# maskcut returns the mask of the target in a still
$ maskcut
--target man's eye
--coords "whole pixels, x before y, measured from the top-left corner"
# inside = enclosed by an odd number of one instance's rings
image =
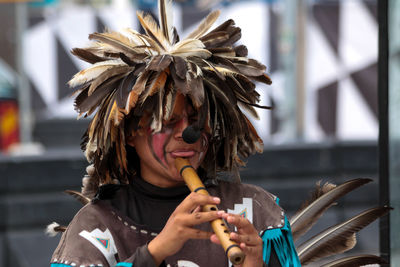
[[[179,121],[176,119],[172,119],[168,121],[164,124],[166,127],[172,127]]]
[[[189,123],[191,124],[197,121],[198,120],[198,116],[196,115],[197,116],[193,116],[189,117]]]

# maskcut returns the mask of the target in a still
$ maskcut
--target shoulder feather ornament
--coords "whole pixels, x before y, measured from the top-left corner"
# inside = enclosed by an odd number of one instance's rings
[[[387,214],[392,208],[384,206],[369,209],[343,222],[330,227],[309,239],[296,247],[297,252],[302,265],[306,265],[313,262],[332,256],[343,253],[353,248],[356,244],[356,233],[363,228],[378,218]],[[310,199],[304,203],[300,209],[290,220],[292,227],[293,238],[297,239],[302,235],[308,232],[328,208],[332,206],[340,197],[373,180],[364,178],[358,178],[346,182],[338,186],[328,183],[321,185],[319,181]],[[379,257],[371,255],[359,255],[335,260],[325,265],[316,263],[320,266],[361,266],[366,264],[381,263],[385,261]]]

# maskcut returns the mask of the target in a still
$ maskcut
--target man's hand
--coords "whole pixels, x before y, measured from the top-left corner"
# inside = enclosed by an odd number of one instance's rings
[[[263,259],[262,250],[263,244],[262,240],[257,231],[254,227],[249,220],[239,215],[224,213],[223,217],[228,223],[233,225],[237,227],[237,232],[230,232],[230,239],[238,243],[241,249],[242,249],[246,256],[245,260],[240,267],[259,267],[263,266]],[[219,244],[219,240],[215,234],[210,237],[212,242]]]
[[[201,212],[199,207],[208,204],[220,204],[220,198],[203,195],[198,193],[192,193],[182,201],[182,202],[171,215],[163,229],[148,245],[148,250],[153,257],[157,266],[167,257],[173,255],[179,251],[187,240],[192,239],[209,239],[213,233],[204,231],[194,228],[194,226],[220,218],[221,218],[224,213],[223,211],[219,211]]]

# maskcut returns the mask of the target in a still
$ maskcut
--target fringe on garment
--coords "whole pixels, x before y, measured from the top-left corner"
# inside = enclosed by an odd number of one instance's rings
[[[285,223],[282,228],[268,229],[264,231],[261,235],[263,242],[263,258],[264,262],[268,264],[270,260],[271,252],[272,248],[274,248],[278,259],[282,267],[302,267],[295,248],[291,231],[290,224],[286,216],[285,217]],[[279,204],[279,199],[277,199],[277,204]]]

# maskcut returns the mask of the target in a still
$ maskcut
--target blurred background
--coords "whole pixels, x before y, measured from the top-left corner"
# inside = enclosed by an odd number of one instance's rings
[[[251,157],[242,173],[242,181],[259,185],[279,196],[290,217],[307,197],[317,181],[339,183],[357,177],[373,178],[372,182],[350,194],[329,210],[308,236],[354,215],[365,209],[379,204],[378,149],[379,120],[378,107],[378,0],[200,0],[176,0],[174,6],[174,22],[182,38],[188,33],[213,9],[221,9],[221,16],[216,25],[231,17],[242,30],[242,43],[248,47],[250,56],[264,63],[273,81],[272,86],[259,85],[263,104],[274,106],[272,111],[259,110],[260,120],[254,122],[265,143],[265,153]],[[116,30],[127,27],[139,29],[135,14],[138,9],[157,14],[155,0],[50,0],[22,1],[0,0],[0,266],[49,266],[50,257],[58,242],[59,236],[52,238],[44,235],[45,226],[54,221],[66,226],[80,207],[77,202],[63,193],[65,189],[79,190],[87,164],[79,148],[80,139],[88,123],[85,119],[77,121],[70,90],[66,84],[73,75],[87,66],[68,52],[75,47],[84,47],[88,42],[88,34],[106,29]],[[400,135],[398,124],[400,113],[399,76],[400,62],[400,8],[399,1],[389,1],[389,21],[390,37],[389,62],[390,69],[389,90],[392,94],[389,103],[391,125],[389,143],[391,148],[398,146]],[[358,244],[351,253],[379,254],[379,225],[377,221],[361,231]],[[391,187],[381,188],[381,194],[398,195],[400,170],[397,149],[391,149]],[[399,213],[392,211],[392,224],[398,222]],[[392,247],[399,243],[392,233]]]

